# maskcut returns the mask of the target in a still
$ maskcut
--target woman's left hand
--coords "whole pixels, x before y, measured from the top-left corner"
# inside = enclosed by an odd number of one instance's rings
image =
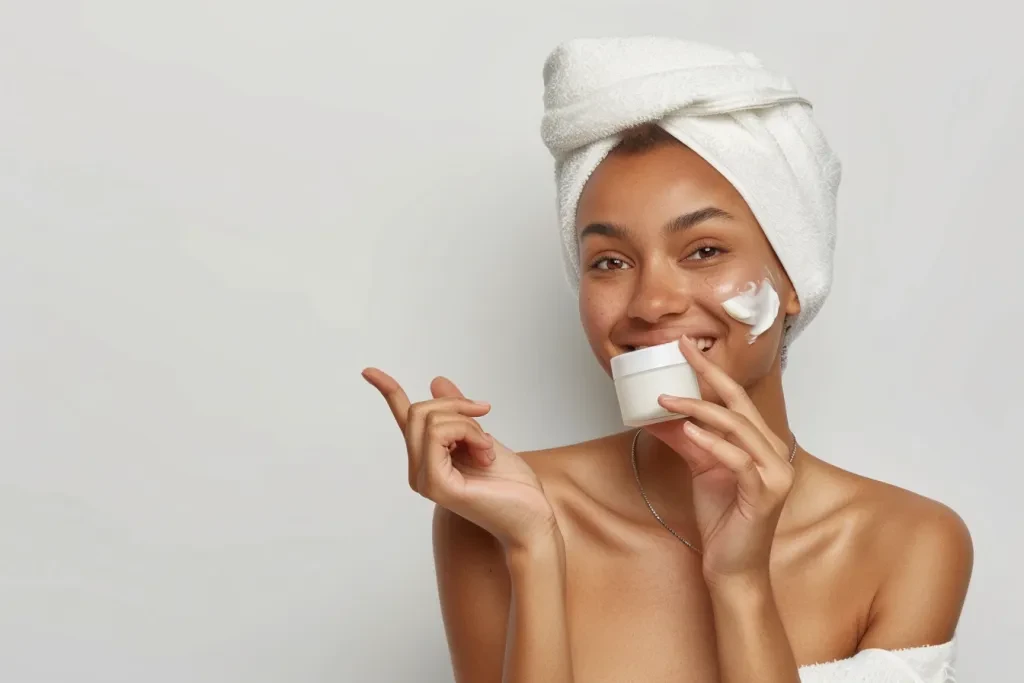
[[[695,347],[685,336],[680,342],[681,351],[698,375],[723,400],[724,406],[697,399],[663,396],[659,403],[666,409],[689,418],[650,425],[645,428],[684,458],[691,468],[695,517],[702,538],[703,572],[709,584],[726,582],[736,578],[761,578],[767,575],[770,552],[779,517],[794,480],[794,470],[789,461],[790,447],[771,431],[743,388]]]

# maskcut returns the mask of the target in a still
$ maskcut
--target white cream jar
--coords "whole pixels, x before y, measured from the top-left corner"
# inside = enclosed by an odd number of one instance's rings
[[[668,343],[624,353],[611,358],[611,369],[623,423],[627,426],[638,427],[684,417],[666,410],[657,402],[661,394],[700,399],[697,376],[680,351],[678,341]]]

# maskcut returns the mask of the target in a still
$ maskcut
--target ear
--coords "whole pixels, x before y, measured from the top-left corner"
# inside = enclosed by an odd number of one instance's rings
[[[784,292],[780,292],[781,305],[787,316],[795,316],[799,314],[801,310],[800,302],[792,282],[787,273],[782,268],[782,276],[785,287]]]
[[[790,286],[785,297],[784,308],[786,314],[790,316],[795,316],[799,314],[801,310],[800,303],[794,288]]]

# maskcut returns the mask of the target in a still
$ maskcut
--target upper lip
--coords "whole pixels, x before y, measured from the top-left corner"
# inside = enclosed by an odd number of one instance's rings
[[[686,336],[694,340],[702,338],[717,339],[718,335],[701,331],[669,330],[663,331],[651,332],[623,338],[620,345],[627,347],[654,346],[671,342],[678,341],[681,337]]]

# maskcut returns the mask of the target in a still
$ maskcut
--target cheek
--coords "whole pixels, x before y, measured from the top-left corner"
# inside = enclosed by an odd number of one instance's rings
[[[601,296],[583,283],[580,290],[579,301],[579,309],[580,319],[588,337],[605,336],[622,313],[614,296]]]
[[[781,304],[779,296],[780,276],[771,267],[764,265],[737,263],[730,268],[707,279],[706,285],[710,293],[709,297],[711,305],[718,314],[723,314],[732,322],[738,323],[747,329],[748,343],[753,343],[780,319],[779,313]]]
[[[705,279],[708,309],[729,328],[730,332],[725,346],[721,349],[718,361],[730,376],[743,386],[747,387],[770,371],[778,355],[782,316],[777,290],[781,279],[777,271],[763,264],[737,263]],[[709,387],[702,385],[701,390],[709,393],[709,400],[719,402]]]
[[[625,304],[619,302],[613,292],[594,292],[583,283],[580,290],[579,303],[579,314],[581,323],[591,349],[596,358],[605,371],[610,374],[610,363],[611,351],[608,347],[610,334],[617,321],[623,317]]]
[[[704,284],[719,304],[733,297],[754,285],[767,281],[778,291],[780,279],[777,269],[759,262],[734,262],[725,267],[717,270],[714,274],[707,277]]]

